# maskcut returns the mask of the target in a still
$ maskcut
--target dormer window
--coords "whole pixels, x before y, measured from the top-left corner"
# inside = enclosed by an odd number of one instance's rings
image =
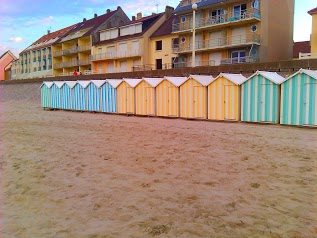
[[[186,22],[186,17],[184,15],[182,18],[181,16],[181,21],[182,23]]]

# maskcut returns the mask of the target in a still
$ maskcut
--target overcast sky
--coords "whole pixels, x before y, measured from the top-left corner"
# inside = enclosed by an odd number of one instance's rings
[[[9,49],[16,55],[46,33],[48,29],[55,31],[73,24],[80,22],[84,18],[91,19],[96,12],[100,16],[105,13],[107,9],[115,10],[120,5],[130,18],[138,12],[142,12],[145,15],[149,15],[153,12],[160,12],[164,11],[166,4],[175,8],[180,1],[174,0],[156,0],[152,1],[146,0],[135,0],[131,1],[121,0],[112,1],[108,0],[76,0],[72,1],[68,0],[51,1],[33,0],[2,0],[0,10],[0,55]],[[295,0],[294,37],[294,41],[304,41],[310,39],[311,29],[311,16],[306,12],[317,7],[317,0]]]

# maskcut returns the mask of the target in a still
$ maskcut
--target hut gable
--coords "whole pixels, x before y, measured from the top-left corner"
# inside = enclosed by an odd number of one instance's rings
[[[77,80],[78,84],[80,84],[82,87],[83,88],[85,89],[87,86],[88,88],[88,85],[92,82],[90,81],[79,80],[78,82]]]
[[[41,86],[45,85],[48,87],[46,88],[51,88],[54,83],[52,82],[42,82],[44,83],[40,86],[43,87]]]
[[[155,88],[158,85],[163,81],[163,78],[143,78],[144,81],[150,85]]]
[[[73,88],[76,86],[77,82],[78,81],[66,81],[65,84],[69,86],[68,87],[72,89]]]
[[[122,79],[129,85],[130,85],[130,87],[134,88],[143,80],[141,79],[131,79],[126,78]]]
[[[99,88],[103,86],[102,85],[106,83],[106,80],[91,80],[91,81],[95,86]]]
[[[63,81],[53,81],[53,82],[58,88],[62,88],[62,86],[66,83]]]
[[[174,85],[174,86],[179,87],[185,82],[189,79],[186,77],[173,77],[165,76],[164,79],[168,80],[168,81]]]
[[[109,79],[105,80],[114,88],[117,88],[123,81],[124,80],[118,79]]]
[[[216,78],[215,80],[221,77],[223,77],[235,84],[237,85],[241,85],[243,83],[248,79],[241,74],[232,74],[224,73],[220,73]]]
[[[207,86],[215,80],[216,79],[209,75],[191,75],[187,78],[191,78],[195,80],[201,84],[201,85],[206,86]]]
[[[298,74],[303,74],[303,73],[311,77],[311,78],[315,78],[313,79],[317,80],[317,71],[311,70],[301,69],[292,75],[288,77],[284,80],[284,82],[292,78]]]
[[[275,72],[259,71],[257,71],[257,72],[250,76],[247,80],[251,79],[252,78],[257,75],[260,75],[267,79],[276,84],[280,84],[285,81],[285,78]]]

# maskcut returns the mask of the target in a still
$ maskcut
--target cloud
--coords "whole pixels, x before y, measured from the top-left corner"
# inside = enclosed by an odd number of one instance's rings
[[[11,40],[9,41],[17,43],[25,41],[24,40],[24,39],[20,37],[13,37],[9,39]]]
[[[54,22],[54,17],[52,16],[47,16],[49,17],[39,18],[33,18],[30,20],[25,22],[25,25],[28,26],[44,25],[47,25]]]

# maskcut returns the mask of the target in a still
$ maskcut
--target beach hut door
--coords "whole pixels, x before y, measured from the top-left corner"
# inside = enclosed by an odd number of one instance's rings
[[[271,90],[271,85],[272,87],[273,83],[266,83],[261,85],[261,90],[262,90],[261,94],[260,109],[260,118],[261,122],[273,122],[272,113],[270,109],[270,104],[273,104],[272,99],[266,97],[270,94],[268,93],[273,93],[273,90]],[[258,105],[258,102],[256,101],[254,105]]]
[[[176,89],[176,87],[174,86],[170,87],[168,87],[168,116],[176,117],[177,115],[176,116],[176,112],[177,111],[173,110],[173,105],[175,102],[173,101],[173,97],[174,93],[173,93]]]
[[[203,92],[203,87],[201,86],[194,86],[193,102],[193,106],[194,118],[203,118],[203,98],[202,100]]]
[[[317,113],[315,112],[316,106],[316,97],[317,83],[306,83],[305,86],[305,94],[303,109],[303,114],[304,118],[303,123],[305,125],[316,125],[316,123],[314,119],[316,117],[313,115]]]
[[[133,99],[134,95],[133,94],[133,88],[131,87],[127,87],[126,90],[126,112],[129,113],[134,114]]]
[[[235,116],[234,105],[235,104],[233,94],[235,85],[225,85],[224,96],[224,110],[225,108],[224,115],[224,119],[227,120],[236,120]]]
[[[146,87],[146,114],[149,115],[154,115],[154,88],[150,87]]]

